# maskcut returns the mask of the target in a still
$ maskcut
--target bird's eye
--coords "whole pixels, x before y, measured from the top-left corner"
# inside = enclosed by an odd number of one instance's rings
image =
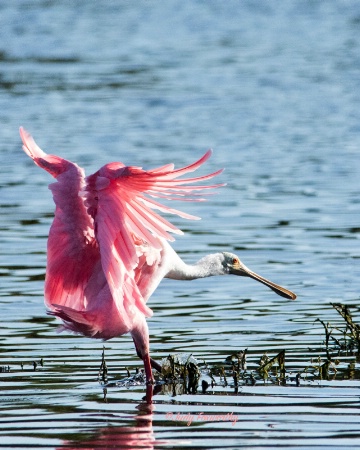
[[[238,258],[234,258],[233,257],[232,262],[233,265],[238,264],[239,261]]]

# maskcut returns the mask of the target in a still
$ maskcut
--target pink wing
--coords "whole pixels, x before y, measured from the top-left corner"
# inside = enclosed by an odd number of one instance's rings
[[[29,133],[21,127],[20,132],[23,143],[23,149],[34,161],[38,166],[43,168],[51,174],[58,181],[48,186],[52,192],[56,206],[55,217],[49,233],[47,260],[47,269],[45,287],[45,302],[48,308],[55,310],[54,304],[67,306],[82,311],[85,307],[84,290],[96,263],[101,258],[94,238],[93,221],[86,211],[83,200],[78,194],[84,184],[84,172],[76,164],[54,155],[48,155],[39,148]]]
[[[127,310],[131,309],[130,303],[134,301],[137,308],[148,316],[152,314],[138,288],[135,278],[135,271],[139,263],[135,245],[136,241],[142,240],[155,249],[162,249],[161,238],[173,241],[174,239],[168,232],[183,234],[180,230],[155,212],[154,209],[173,214],[190,219],[198,219],[193,216],[163,205],[155,201],[150,197],[198,201],[204,200],[198,197],[197,191],[213,188],[221,185],[201,186],[194,186],[190,184],[210,179],[220,173],[221,170],[204,176],[184,179],[177,178],[200,167],[212,155],[210,150],[203,157],[194,163],[181,169],[175,170],[171,164],[155,169],[147,171],[137,167],[127,167],[119,163],[111,163],[104,166],[97,172],[86,179],[86,204],[89,214],[94,218],[96,238],[101,252],[101,263],[111,291],[116,302],[125,301]]]
[[[73,163],[57,156],[45,154],[37,145],[30,135],[22,127],[20,131],[24,150],[38,166],[48,171],[58,182],[50,185],[56,206],[55,217],[50,230],[48,245],[48,261],[45,288],[45,303],[54,313],[65,321],[65,327],[89,336],[108,339],[131,330],[139,319],[139,314],[153,315],[138,287],[140,272],[144,270],[153,274],[151,281],[152,290],[159,280],[153,281],[157,274],[156,265],[160,264],[161,239],[174,240],[170,233],[182,234],[180,230],[156,213],[155,209],[190,219],[198,218],[158,203],[154,198],[193,201],[203,201],[198,192],[219,186],[191,185],[195,183],[205,181],[219,174],[221,170],[205,176],[183,179],[178,178],[197,169],[211,156],[211,150],[190,166],[175,170],[173,165],[169,164],[153,170],[145,171],[137,167],[126,167],[121,163],[110,163],[85,180],[83,170]],[[147,253],[142,254],[139,242],[143,242]],[[147,290],[142,286],[142,292]]]

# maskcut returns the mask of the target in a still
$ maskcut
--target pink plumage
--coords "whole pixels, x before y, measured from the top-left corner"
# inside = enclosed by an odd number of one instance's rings
[[[45,302],[51,313],[63,320],[63,328],[90,337],[108,339],[130,332],[134,342],[138,356],[143,359],[147,383],[147,400],[151,403],[153,378],[151,366],[160,371],[162,366],[150,358],[148,329],[145,317],[153,315],[146,302],[164,277],[180,280],[191,280],[204,277],[229,274],[249,277],[256,280],[284,298],[295,300],[296,296],[293,292],[257,274],[245,266],[235,254],[226,251],[205,256],[193,265],[188,265],[177,255],[168,242],[174,240],[173,235],[183,233],[154,210],[181,216],[188,219],[198,218],[161,204],[157,199],[192,201],[202,201],[203,191],[223,185],[193,185],[196,183],[206,181],[219,174],[221,170],[200,177],[178,178],[199,168],[212,155],[210,150],[199,160],[188,166],[175,170],[173,164],[146,171],[141,168],[128,166],[118,162],[109,163],[94,174],[86,178],[82,169],[75,164],[57,156],[44,153],[24,129],[20,128],[24,151],[41,167],[50,173],[58,181],[49,186],[56,206],[54,220],[49,233],[47,268],[45,286]]]
[[[145,317],[153,315],[146,302],[161,280],[172,268],[171,263],[172,249],[166,242],[174,240],[172,233],[181,235],[181,231],[154,210],[174,214],[189,219],[198,218],[159,203],[155,198],[177,200],[202,201],[198,192],[221,185],[193,185],[192,183],[204,182],[219,174],[221,170],[204,176],[178,179],[182,176],[199,168],[211,156],[211,150],[193,164],[177,170],[170,164],[148,171],[138,167],[125,166],[121,163],[110,163],[86,178],[83,170],[74,163],[54,155],[48,155],[40,149],[28,132],[19,128],[24,150],[38,166],[49,172],[58,182],[49,185],[56,206],[54,220],[49,233],[46,280],[45,285],[45,302],[51,313],[63,320],[63,328],[94,338],[110,339],[128,332],[132,334],[138,354],[143,358],[148,380],[152,378],[149,360],[148,332]]]

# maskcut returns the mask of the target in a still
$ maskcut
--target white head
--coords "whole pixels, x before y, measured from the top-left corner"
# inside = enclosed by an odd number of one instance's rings
[[[206,259],[209,268],[213,275],[230,274],[240,276],[244,276],[252,278],[267,286],[279,295],[288,299],[295,300],[296,296],[294,293],[266,279],[252,271],[242,263],[237,255],[229,252],[216,253],[218,254],[209,255],[203,259],[204,263]]]

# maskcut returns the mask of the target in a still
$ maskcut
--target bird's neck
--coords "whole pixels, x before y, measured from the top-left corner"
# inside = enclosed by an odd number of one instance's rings
[[[167,273],[166,277],[168,278],[180,280],[190,280],[225,274],[218,267],[214,262],[213,255],[208,255],[201,259],[193,265],[186,264],[181,258],[178,258],[175,266]]]

